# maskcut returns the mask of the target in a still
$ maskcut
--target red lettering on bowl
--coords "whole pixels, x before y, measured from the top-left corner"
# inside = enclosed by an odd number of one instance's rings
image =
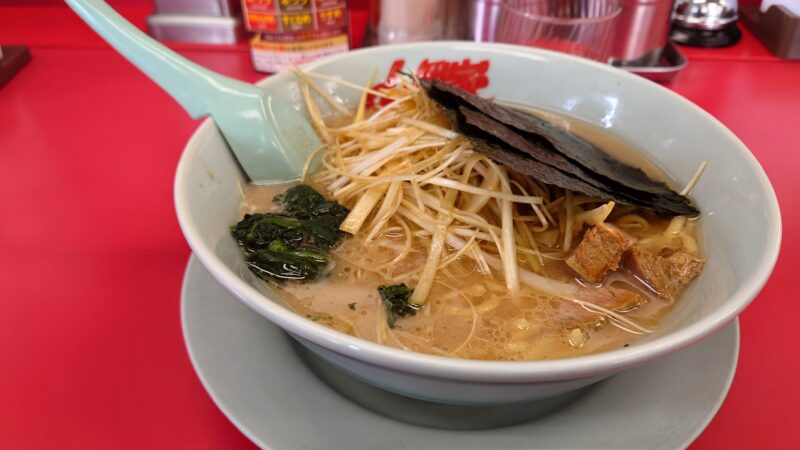
[[[416,76],[422,79],[438,79],[475,94],[480,89],[489,86],[489,79],[487,73],[490,66],[490,60],[482,60],[474,63],[469,57],[459,61],[452,61],[444,60],[430,61],[427,57],[419,65],[415,72]],[[398,73],[405,70],[405,59],[397,59],[392,64],[389,70],[385,81],[372,88],[377,89],[394,87],[398,82]],[[383,105],[388,104],[389,100],[385,98],[377,99],[371,95],[368,99],[368,105]]]

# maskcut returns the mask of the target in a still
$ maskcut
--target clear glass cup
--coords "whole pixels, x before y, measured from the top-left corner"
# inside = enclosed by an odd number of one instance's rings
[[[621,9],[619,0],[504,0],[498,28],[497,41],[548,49],[564,52],[603,62],[608,62],[612,49],[617,22]]]

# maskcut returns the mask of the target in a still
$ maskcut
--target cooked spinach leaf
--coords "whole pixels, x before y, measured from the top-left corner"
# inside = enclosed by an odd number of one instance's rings
[[[347,234],[339,230],[339,226],[350,210],[326,198],[307,185],[298,185],[275,197],[274,202],[282,206],[284,211],[277,213],[248,214],[239,222],[231,227],[231,233],[241,249],[251,270],[260,277],[267,280],[281,281],[285,280],[312,281],[318,278],[329,261],[328,252],[339,243]]]
[[[410,315],[415,315],[420,306],[409,302],[413,291],[403,283],[393,285],[379,286],[378,290],[383,303],[386,309],[387,317],[387,322],[390,328],[394,328],[398,318]]]
[[[328,216],[336,218],[341,222],[349,213],[348,209],[334,201],[327,199],[308,185],[300,184],[289,189],[284,193],[274,197],[273,201],[278,204],[282,205],[285,213],[297,218],[304,219],[321,216]]]

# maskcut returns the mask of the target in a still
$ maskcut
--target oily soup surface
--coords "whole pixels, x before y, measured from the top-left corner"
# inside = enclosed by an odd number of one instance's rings
[[[505,287],[502,273],[482,274],[474,260],[463,256],[454,259],[438,272],[425,306],[415,315],[400,319],[394,328],[387,327],[384,308],[376,287],[397,282],[399,277],[413,287],[414,278],[426,263],[425,249],[416,249],[398,261],[395,257],[404,240],[402,233],[393,230],[366,247],[360,234],[346,240],[332,252],[333,268],[325,278],[313,283],[283,283],[276,286],[284,302],[297,313],[346,333],[386,345],[414,351],[472,359],[501,360],[524,360],[561,358],[610,350],[626,346],[639,335],[614,325],[601,316],[562,299],[522,286],[519,297],[512,298]],[[541,115],[605,149],[619,159],[641,168],[651,176],[664,179],[655,166],[602,130],[576,120],[539,112],[525,110]],[[623,311],[627,317],[650,329],[655,328],[676,302],[657,297],[631,275],[621,272],[605,279],[605,286],[617,286],[638,292],[645,301],[629,311]],[[241,208],[241,214],[275,211],[272,198],[290,186],[248,187]],[[625,229],[636,240],[663,233],[670,220],[637,208],[634,213],[647,219],[648,229]],[[544,258],[541,271],[550,278],[580,284],[562,258]],[[698,235],[698,224],[691,220],[691,235]],[[325,186],[313,186],[323,193]]]

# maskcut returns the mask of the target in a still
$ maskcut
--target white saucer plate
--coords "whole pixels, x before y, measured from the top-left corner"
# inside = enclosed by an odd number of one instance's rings
[[[739,328],[737,320],[702,342],[680,352],[619,374],[598,384],[577,401],[554,413],[533,421],[509,427],[477,431],[452,431],[414,426],[373,413],[342,397],[317,378],[302,362],[282,330],[243,304],[216,282],[193,256],[187,265],[182,292],[182,326],[190,358],[203,385],[224,414],[254,443],[264,448],[321,450],[404,449],[666,449],[685,448],[703,431],[721,406],[733,379],[739,351]]]

